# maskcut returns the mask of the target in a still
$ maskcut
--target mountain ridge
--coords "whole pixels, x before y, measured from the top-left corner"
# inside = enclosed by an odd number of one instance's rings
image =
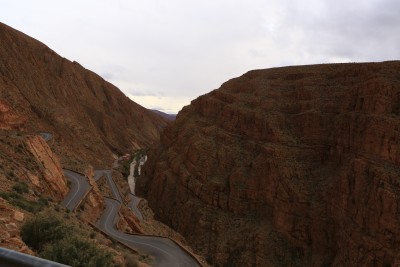
[[[69,158],[80,161],[72,155],[77,154],[92,165],[102,165],[112,161],[112,154],[121,154],[130,150],[148,146],[158,138],[160,130],[167,124],[165,119],[135,103],[126,96],[117,88],[93,72],[86,69],[76,62],[72,62],[58,55],[44,44],[4,24],[0,24],[0,35],[2,42],[0,49],[0,54],[3,60],[0,64],[0,94],[3,105],[8,107],[15,116],[19,117],[24,121],[18,128],[30,132],[52,132],[56,137],[54,147],[62,158]],[[70,137],[75,137],[73,143]],[[79,153],[72,153],[73,149]]]

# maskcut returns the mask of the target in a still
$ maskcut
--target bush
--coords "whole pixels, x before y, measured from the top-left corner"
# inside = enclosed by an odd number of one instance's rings
[[[35,213],[41,211],[43,208],[43,204],[38,202],[32,201],[27,200],[22,197],[18,198],[13,198],[10,200],[10,204],[12,204],[12,205],[20,208],[25,210],[29,212]]]
[[[56,216],[53,214],[39,214],[25,222],[21,229],[21,236],[23,240],[26,244],[32,248],[37,251],[41,251],[44,246],[45,245],[50,242],[54,242],[72,234],[72,227],[65,225],[58,216]]]
[[[46,198],[42,197],[40,197],[38,201],[38,203],[44,206],[48,206],[49,202],[50,201]]]
[[[15,175],[13,171],[9,171],[8,173],[8,177],[11,178],[15,178]]]
[[[97,246],[94,242],[81,236],[83,232],[79,231],[78,227],[74,227],[63,222],[63,219],[53,212],[43,212],[36,215],[24,223],[21,228],[21,234],[22,240],[39,254],[39,256],[50,260],[76,267],[85,266],[91,267],[100,266],[119,266],[114,263],[113,254]]]
[[[29,192],[29,188],[27,184],[24,182],[18,182],[11,188],[15,191],[20,194],[28,193]]]
[[[125,253],[124,256],[125,261],[126,265],[126,267],[138,267],[138,263],[137,262],[136,257],[131,254]]]
[[[27,211],[35,213],[41,211],[43,207],[43,203],[39,202],[32,201],[26,200],[23,196],[18,193],[14,192],[0,192],[0,197],[1,197],[7,200],[12,205],[18,207]]]
[[[47,259],[61,263],[76,267],[91,267],[102,266],[106,267],[111,266],[115,266],[113,259],[113,255],[99,248],[93,243],[81,238],[73,236],[65,238],[55,243],[50,244],[45,247],[42,253],[40,253],[40,256]]]

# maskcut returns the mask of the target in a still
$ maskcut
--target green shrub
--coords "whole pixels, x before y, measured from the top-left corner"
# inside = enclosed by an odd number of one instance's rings
[[[27,184],[24,182],[18,182],[11,188],[15,191],[20,194],[28,193],[29,192],[29,188]]]
[[[125,261],[126,265],[126,267],[138,267],[138,264],[135,256],[134,256],[130,253],[125,253],[124,256]]]
[[[92,267],[101,266],[105,267],[112,266],[116,266],[113,261],[113,255],[98,247],[94,243],[78,237],[74,236],[70,237],[67,237],[57,242],[46,245],[42,253],[40,253],[40,256],[47,259],[61,263],[76,267]]]
[[[21,228],[21,234],[22,240],[39,254],[39,256],[50,260],[76,267],[85,266],[91,267],[98,266],[119,266],[114,263],[113,254],[97,246],[97,244],[82,235],[82,231],[72,225],[67,225],[63,220],[65,219],[52,212],[45,211],[35,215],[24,223]],[[89,237],[95,238],[95,234]],[[64,215],[70,215],[65,213]]]
[[[30,219],[22,225],[21,230],[21,236],[23,240],[26,244],[32,248],[37,251],[41,251],[44,246],[45,245],[50,242],[54,242],[72,234],[72,227],[65,225],[59,217],[52,214],[38,214]]]
[[[43,205],[42,204],[38,202],[32,201],[27,200],[21,197],[22,198],[12,198],[10,201],[10,203],[14,206],[18,207],[25,210],[29,212],[35,213],[40,211],[43,209]]]
[[[49,202],[47,198],[41,197],[40,197],[38,201],[38,203],[39,203],[44,206],[48,206]]]
[[[14,192],[0,192],[0,197],[1,197],[7,200],[12,205],[16,207],[18,207],[27,211],[35,213],[40,211],[42,210],[44,205],[40,201],[38,202],[26,200],[21,194]]]

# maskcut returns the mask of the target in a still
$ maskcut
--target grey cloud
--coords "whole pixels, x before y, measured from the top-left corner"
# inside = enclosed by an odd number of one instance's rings
[[[67,3],[48,0],[34,2],[27,0],[11,1],[2,7],[4,22],[44,42],[61,55],[78,61],[85,67],[102,74],[105,79],[109,79],[127,94],[142,96],[195,98],[214,89],[227,80],[252,69],[293,64],[306,64],[332,62],[337,60],[352,61],[378,61],[400,58],[400,15],[400,1],[396,0],[295,0],[274,1],[270,0],[239,0],[235,1],[221,0],[186,1],[182,0],[159,1],[137,1],[119,0],[115,2],[90,0],[84,1],[72,0]]]
[[[296,64],[306,64],[339,61],[378,61],[399,57],[399,51],[396,47],[399,38],[396,32],[400,32],[399,19],[392,10],[399,4],[392,2],[394,6],[390,6],[390,1],[371,1],[367,3],[359,1],[310,1],[308,6],[299,1],[297,5],[288,4],[282,9],[285,10],[274,25],[274,32],[268,34],[272,45],[265,50],[268,55],[265,60],[272,59],[274,65],[286,62],[292,62]],[[262,50],[252,50],[259,56],[263,55]],[[280,57],[271,58],[277,53]],[[254,57],[255,53],[249,53]]]

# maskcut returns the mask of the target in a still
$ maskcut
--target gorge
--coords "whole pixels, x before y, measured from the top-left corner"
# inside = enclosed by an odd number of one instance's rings
[[[400,265],[400,166],[400,62],[325,64],[253,70],[226,82],[219,88],[199,97],[182,109],[176,117],[149,110],[133,102],[116,87],[79,64],[61,57],[45,45],[20,32],[0,23],[0,189],[0,246],[39,256],[39,251],[25,244],[20,235],[21,226],[38,213],[54,212],[69,223],[73,220],[99,248],[104,248],[112,254],[116,266],[129,266],[129,256],[136,255],[134,263],[142,266],[163,265],[163,253],[152,257],[125,247],[120,241],[134,235],[152,235],[135,240],[153,239],[173,247],[181,255],[180,246],[189,252],[188,266],[195,258],[203,266],[394,266]],[[84,186],[81,197],[74,199],[74,188],[80,180]],[[133,198],[127,180],[143,200]],[[142,169],[133,176],[136,164]],[[176,256],[167,255],[169,263]],[[78,182],[68,182],[67,177]],[[138,162],[132,163],[139,154]]]
[[[194,100],[179,113],[176,120],[163,131],[160,142],[152,148],[142,176],[136,185],[138,193],[148,200],[157,217],[185,236],[189,243],[215,266],[392,266],[399,263],[399,224],[400,130],[400,61],[378,63],[330,64],[254,70],[226,82],[220,88]]]

